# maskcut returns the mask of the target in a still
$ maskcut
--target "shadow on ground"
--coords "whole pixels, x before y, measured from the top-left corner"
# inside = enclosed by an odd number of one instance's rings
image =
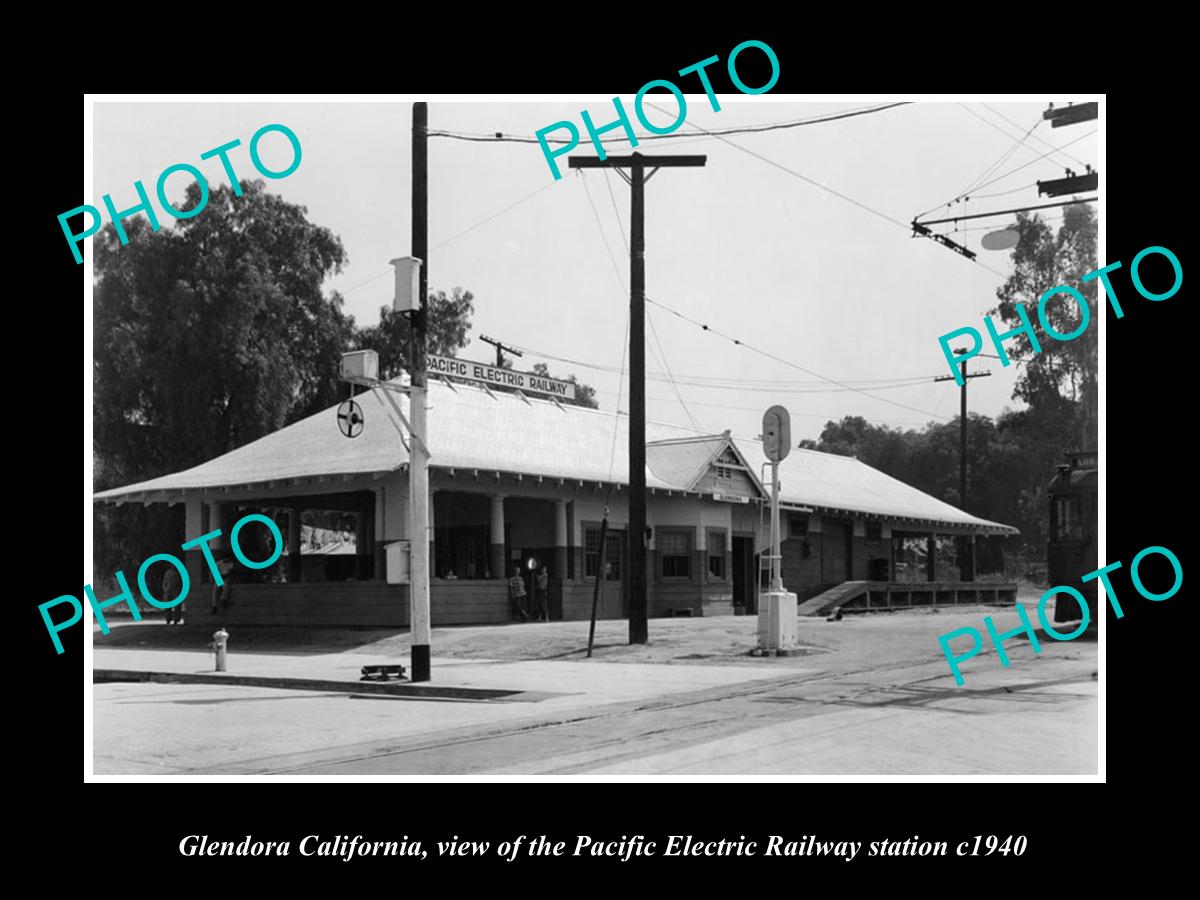
[[[241,625],[230,631],[230,650],[267,654],[314,655],[350,651],[401,635],[407,639],[407,629],[340,627],[336,628]],[[169,626],[161,621],[110,623],[111,631],[106,636],[97,629],[93,630],[93,646],[108,648],[207,650],[213,634],[221,627],[219,617],[213,616],[211,621],[192,621],[183,626]]]

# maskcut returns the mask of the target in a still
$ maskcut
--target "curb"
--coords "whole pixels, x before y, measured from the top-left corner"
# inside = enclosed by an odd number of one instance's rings
[[[532,699],[526,691],[495,689],[458,687],[443,687],[405,682],[342,681],[323,679],[231,675],[220,673],[179,673],[98,668],[93,670],[93,683],[146,683],[227,685],[358,694],[370,694],[478,701]],[[537,695],[536,699],[544,699],[544,695]]]

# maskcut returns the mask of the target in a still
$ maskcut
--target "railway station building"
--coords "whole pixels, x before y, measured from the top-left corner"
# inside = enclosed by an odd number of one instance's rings
[[[428,389],[430,484],[431,612],[434,626],[511,621],[507,576],[535,561],[549,569],[551,619],[587,619],[598,577],[601,581],[600,618],[627,616],[628,530],[628,416],[433,378]],[[96,494],[96,503],[182,504],[186,534],[164,536],[163,550],[220,527],[219,548],[235,522],[249,512],[271,516],[285,539],[285,550],[273,568],[256,572],[237,566],[223,624],[408,625],[407,558],[408,456],[391,409],[373,391],[358,395],[366,423],[354,439],[341,434],[333,407],[187,470]],[[850,457],[794,448],[780,467],[783,582],[802,601],[842,589],[844,607],[868,606],[906,596],[908,604],[954,602],[985,587],[968,571],[938,580],[935,549],[939,539],[1016,534],[1015,527],[976,518]],[[651,616],[753,613],[756,607],[762,553],[769,552],[769,474],[760,441],[647,422],[647,600]],[[202,604],[211,576],[199,549],[186,558],[193,586],[190,602]],[[339,526],[331,531],[310,525],[313,512],[336,513]],[[608,529],[604,549],[599,536],[607,505]]]

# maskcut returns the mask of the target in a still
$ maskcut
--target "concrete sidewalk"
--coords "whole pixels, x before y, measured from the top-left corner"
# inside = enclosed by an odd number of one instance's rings
[[[552,660],[523,661],[466,659],[437,657],[432,660],[429,686],[533,693],[575,705],[592,705],[598,702],[621,702],[778,676],[786,673],[742,666],[666,666],[658,664]],[[94,648],[93,668],[166,673],[225,675],[342,682],[351,693],[360,683],[361,667],[366,664],[400,662],[407,667],[408,658],[372,657],[359,652],[295,655],[280,653],[230,653],[227,673],[214,673],[213,654],[205,651]],[[816,673],[820,670],[788,668],[786,675],[806,671]]]
[[[734,684],[802,674],[798,668],[771,670],[742,666],[668,666],[653,664],[552,661],[498,661],[433,658],[433,686],[528,692],[496,701],[464,702],[460,699],[369,695],[353,691],[363,663],[394,661],[350,652],[312,655],[231,653],[228,674],[327,679],[347,682],[346,693],[225,685],[107,683],[94,685],[95,774],[250,773],[264,771],[264,761],[285,757],[297,763],[336,751],[397,741],[465,739],[483,727],[525,728],[670,696],[681,696]],[[195,651],[94,648],[95,669],[212,674],[212,653]]]

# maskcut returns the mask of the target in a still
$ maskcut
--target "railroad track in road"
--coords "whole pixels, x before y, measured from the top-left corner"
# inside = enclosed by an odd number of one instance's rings
[[[656,699],[607,704],[599,708],[553,716],[528,717],[500,725],[471,726],[400,739],[377,740],[320,751],[259,758],[238,765],[238,772],[286,775],[331,768],[369,769],[414,774],[440,768],[449,758],[461,759],[467,767],[455,774],[494,767],[499,759],[545,758],[545,753],[489,754],[481,749],[488,745],[570,742],[576,733],[589,732],[579,744],[594,752],[622,748],[614,757],[638,756],[632,745],[668,736],[687,743],[689,734],[705,733],[692,742],[769,725],[782,719],[819,715],[847,705],[908,707],[925,705],[947,697],[994,696],[1091,678],[1031,679],[1018,684],[984,689],[948,688],[942,691],[905,693],[922,684],[950,678],[941,656],[834,672],[800,673],[677,694]],[[868,701],[871,694],[900,695],[875,704]],[[681,711],[710,706],[693,716],[671,716]]]

